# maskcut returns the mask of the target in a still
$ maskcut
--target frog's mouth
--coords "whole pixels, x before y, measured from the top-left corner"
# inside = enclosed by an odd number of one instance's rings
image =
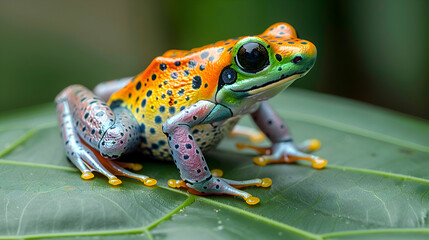
[[[278,86],[282,85],[286,83],[294,80],[301,77],[303,73],[298,73],[294,74],[285,76],[283,74],[282,77],[278,79],[264,83],[264,84],[258,86],[254,86],[250,88],[241,90],[237,90],[231,89],[231,91],[238,92],[247,92],[251,95],[257,94],[261,92],[268,91],[266,90],[272,89]]]

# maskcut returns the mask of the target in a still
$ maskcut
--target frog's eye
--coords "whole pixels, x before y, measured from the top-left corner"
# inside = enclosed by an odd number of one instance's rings
[[[241,46],[238,51],[235,59],[238,66],[244,71],[250,73],[255,73],[265,68],[269,63],[269,58],[267,49],[261,44],[256,42],[248,42]]]

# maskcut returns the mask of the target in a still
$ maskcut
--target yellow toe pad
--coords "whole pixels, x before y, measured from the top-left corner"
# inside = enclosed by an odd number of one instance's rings
[[[269,178],[263,178],[262,181],[261,185],[259,186],[264,187],[270,187],[272,183],[272,180]]]
[[[142,170],[143,167],[142,164],[134,163],[132,165],[131,163],[130,169],[135,170],[133,171],[138,171]]]
[[[311,139],[309,143],[308,150],[310,151],[314,151],[318,150],[321,146],[321,142],[319,140],[315,139]]]
[[[84,172],[83,174],[82,172],[81,178],[86,180],[94,178],[94,174],[91,172]]]
[[[184,181],[183,180],[179,180],[171,179],[168,182],[168,186],[171,186],[169,187],[174,188],[187,187]]]
[[[157,184],[157,180],[156,180],[152,178],[147,178],[143,181],[144,185],[149,186],[153,186]]]
[[[219,169],[213,169],[212,171],[211,169],[211,174],[215,177],[222,177],[223,175],[223,171]]]
[[[316,169],[320,169],[324,168],[327,163],[327,160],[320,158],[314,160],[312,166],[314,166],[312,167]]]
[[[254,205],[260,202],[260,199],[256,197],[250,196],[252,197],[249,197],[245,199],[246,203],[250,205]]]
[[[254,156],[253,161],[256,165],[262,166],[266,166],[268,162],[267,159],[266,159],[262,156],[257,156],[259,157],[255,157]]]
[[[113,178],[109,180],[109,184],[114,185],[118,185],[122,183],[123,182],[119,179],[117,178]]]

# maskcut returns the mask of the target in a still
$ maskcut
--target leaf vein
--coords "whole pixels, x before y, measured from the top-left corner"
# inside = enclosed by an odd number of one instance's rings
[[[338,232],[325,234],[321,235],[322,239],[325,239],[339,237],[351,236],[362,235],[374,234],[391,233],[425,233],[429,234],[429,228],[389,228],[387,229],[367,229],[363,230],[347,231]]]

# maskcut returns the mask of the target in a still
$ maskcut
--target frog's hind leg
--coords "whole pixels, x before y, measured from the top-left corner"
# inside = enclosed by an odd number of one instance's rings
[[[64,102],[57,103],[57,109],[59,118],[59,122],[61,127],[61,134],[63,138],[66,151],[66,154],[71,161],[82,173],[82,179],[90,179],[94,177],[92,172],[96,171],[108,177],[110,184],[115,185],[122,183],[116,176],[112,174],[99,162],[94,154],[86,145],[82,144],[81,139],[78,135],[74,129],[72,117],[70,110],[66,101],[62,101]]]
[[[156,181],[146,176],[132,173],[126,170],[122,167],[110,160],[118,158],[124,154],[135,150],[139,142],[140,134],[140,129],[137,122],[132,114],[126,109],[121,107],[117,107],[112,110],[106,103],[84,87],[79,85],[73,85],[62,91],[56,98],[57,112],[61,129],[67,156],[76,166],[82,173],[82,179],[89,179],[93,177],[92,171],[98,172],[109,178],[109,183],[116,186],[122,182],[115,176],[125,176],[139,179],[147,185],[152,185]]]

